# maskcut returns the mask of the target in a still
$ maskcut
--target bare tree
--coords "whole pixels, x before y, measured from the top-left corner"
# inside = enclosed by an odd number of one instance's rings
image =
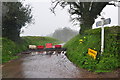
[[[109,0],[109,1],[109,2],[94,2],[93,0],[88,0],[91,2],[79,2],[81,1],[73,2],[67,2],[64,0],[54,0],[56,1],[52,1],[53,7],[51,9],[52,12],[55,13],[55,9],[57,6],[58,5],[59,5],[64,8],[65,6],[69,5],[69,10],[68,10],[71,15],[72,16],[76,15],[78,17],[71,17],[71,19],[74,23],[76,20],[80,22],[80,24],[79,24],[81,28],[79,32],[80,34],[84,33],[85,30],[91,29],[93,24],[94,24],[95,20],[96,19],[98,15],[100,15],[101,12],[106,5],[112,5],[116,6],[116,3],[114,3],[119,1],[115,0]],[[110,1],[113,1],[115,2],[111,3]]]

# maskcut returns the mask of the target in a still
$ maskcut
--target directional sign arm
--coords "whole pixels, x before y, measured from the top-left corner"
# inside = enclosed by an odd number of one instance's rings
[[[104,21],[104,25],[110,24],[111,22],[111,18],[106,19]],[[102,26],[102,21],[98,21],[96,24],[96,27],[101,26]]]

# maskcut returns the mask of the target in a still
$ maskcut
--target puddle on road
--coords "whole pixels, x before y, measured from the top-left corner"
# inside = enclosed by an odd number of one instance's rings
[[[77,68],[73,63],[68,60],[66,56],[62,54],[56,55],[57,54],[52,55],[48,55],[35,53],[30,53],[32,54],[22,54],[22,57],[19,59],[14,60],[8,63],[4,64],[3,71],[3,78],[115,78],[119,76],[115,73],[111,73],[99,74],[92,73],[87,71],[86,70]]]

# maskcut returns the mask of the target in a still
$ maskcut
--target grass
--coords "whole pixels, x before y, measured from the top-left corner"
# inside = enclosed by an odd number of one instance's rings
[[[28,49],[28,45],[45,45],[45,43],[53,43],[54,46],[54,44],[58,44],[61,42],[57,40],[49,37],[40,37],[34,36],[30,37],[32,36],[28,36],[26,37],[22,37],[20,42],[18,43],[16,43],[6,38],[2,38],[2,63],[5,63],[9,61],[10,60],[18,58],[18,56],[16,56],[16,54],[26,50]]]
[[[119,37],[120,39],[120,26],[116,26],[114,27],[106,27],[105,30],[105,46],[103,55],[100,54],[100,51],[101,47],[100,49],[101,45],[100,47],[101,41],[101,29],[88,30],[83,34],[85,35],[78,35],[73,38],[64,45],[67,49],[67,54],[66,54],[69,59],[74,63],[81,68],[88,69],[86,70],[97,72],[107,72],[115,69],[120,67],[120,61],[119,56],[120,58],[119,49],[120,51],[119,47],[120,43]],[[88,48],[90,48],[98,52],[97,54],[97,58],[95,60],[90,56],[88,54]]]

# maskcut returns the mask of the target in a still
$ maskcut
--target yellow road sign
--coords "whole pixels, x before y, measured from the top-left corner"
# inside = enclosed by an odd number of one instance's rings
[[[89,48],[88,49],[88,54],[94,58],[95,59],[96,59],[97,53],[98,52]]]

